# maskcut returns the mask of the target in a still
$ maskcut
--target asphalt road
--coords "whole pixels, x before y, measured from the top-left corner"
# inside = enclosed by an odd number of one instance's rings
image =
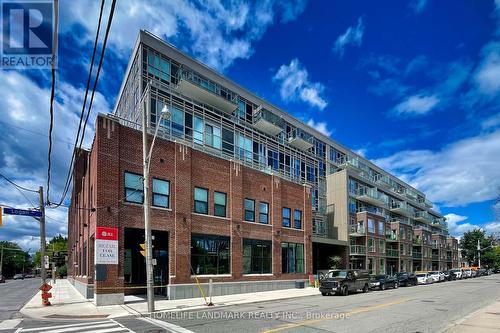
[[[146,333],[161,332],[189,333],[194,332],[229,332],[233,333],[256,332],[399,332],[440,332],[467,315],[500,299],[500,274],[492,276],[421,286],[382,291],[373,291],[366,294],[360,293],[347,296],[320,296],[313,296],[235,306],[214,308],[209,310],[171,313],[157,313],[151,318],[124,317],[112,319],[70,320],[36,320],[25,318],[6,330],[2,330],[0,321],[0,333],[9,332],[91,332],[95,333],[128,332]],[[20,280],[18,289],[28,289],[29,285],[24,286]],[[2,316],[5,310],[0,308]],[[24,280],[28,284],[32,281]]]
[[[31,279],[17,280],[8,280],[4,283],[0,283],[0,320],[10,319],[19,317],[18,311],[22,308],[25,303],[30,300],[37,291],[41,283],[40,278],[29,278]]]
[[[500,299],[500,274],[487,277],[440,283],[431,285],[401,288],[395,290],[373,291],[367,294],[360,293],[347,296],[316,296],[227,307],[208,311],[167,314],[163,319],[159,313],[156,318],[173,325],[171,331],[179,330],[179,327],[195,332],[229,332],[233,333],[254,332],[400,332],[439,332],[471,313]]]

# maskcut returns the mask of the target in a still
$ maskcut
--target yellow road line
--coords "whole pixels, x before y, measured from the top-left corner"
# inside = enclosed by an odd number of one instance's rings
[[[409,298],[403,298],[391,302],[379,304],[363,307],[356,308],[346,313],[350,315],[356,314],[373,311],[379,309],[406,302],[410,300]],[[306,320],[298,323],[294,323],[288,324],[275,328],[268,330],[260,332],[262,333],[268,333],[277,332],[289,329],[308,325],[329,320],[336,320],[339,318],[321,318],[323,319]]]

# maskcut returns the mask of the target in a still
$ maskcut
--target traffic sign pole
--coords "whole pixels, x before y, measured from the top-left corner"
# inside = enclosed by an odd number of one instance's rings
[[[45,230],[45,207],[43,193],[43,186],[39,186],[39,200],[41,216],[39,219],[40,231],[40,247],[41,269],[41,273],[42,285],[44,285],[46,281],[46,270],[45,265],[43,261],[44,261],[46,249]]]

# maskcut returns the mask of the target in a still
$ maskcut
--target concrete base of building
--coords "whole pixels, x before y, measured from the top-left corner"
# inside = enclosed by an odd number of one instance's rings
[[[238,294],[251,293],[276,290],[289,289],[297,288],[301,284],[307,286],[308,282],[307,280],[274,280],[270,281],[249,281],[227,282],[214,282],[212,286],[212,296],[216,296]],[[168,286],[168,295],[170,300],[178,299],[182,299],[200,297],[201,295],[198,285],[194,284],[173,284]],[[201,286],[206,296],[209,296],[209,283],[202,283]]]
[[[77,280],[70,277],[68,277],[68,281],[74,286],[76,290],[86,298],[89,299],[93,298],[94,296],[93,284],[88,284]]]
[[[120,305],[124,304],[124,293],[101,294],[98,294],[94,293],[94,299],[93,301],[96,306],[118,305]]]

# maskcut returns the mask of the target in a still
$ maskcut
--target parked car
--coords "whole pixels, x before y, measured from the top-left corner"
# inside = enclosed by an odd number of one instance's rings
[[[0,275],[0,283],[5,283],[5,277],[2,275]]]
[[[439,281],[442,282],[447,281],[446,277],[445,276],[444,272],[440,271],[439,272]]]
[[[417,283],[420,284],[432,284],[434,280],[429,274],[430,273],[418,273],[417,275],[416,273]]]
[[[395,276],[398,281],[399,286],[413,286],[418,284],[416,276],[413,274],[405,272],[400,272],[395,275]]]
[[[448,270],[443,272],[445,277],[445,281],[451,281],[456,280],[456,276],[454,272],[452,270]]]
[[[24,275],[22,274],[15,274],[13,277],[14,280],[19,280],[19,279],[23,280],[24,279]]]
[[[489,275],[487,273],[487,270],[485,269],[479,269],[476,271],[476,275],[477,277]]]
[[[472,269],[471,272],[471,277],[477,277],[477,270],[476,269]]]
[[[438,271],[429,271],[428,273],[431,277],[432,278],[434,283],[442,281],[439,273],[441,272]]]
[[[462,278],[468,278],[472,277],[472,269],[470,268],[462,268]]]
[[[398,288],[399,284],[397,279],[393,276],[387,275],[375,275],[370,278],[370,288],[373,289],[385,290],[387,288],[394,288],[394,289]]]
[[[360,290],[364,292],[369,292],[369,275],[366,271],[358,270],[331,270],[320,282],[320,286],[319,290],[324,297],[330,294],[339,294],[345,296],[349,294],[349,292],[354,292]]]
[[[449,271],[455,275],[455,279],[461,279],[462,277],[462,270],[459,268],[454,268]]]
[[[34,278],[34,275],[32,274],[27,274],[23,277],[28,278]]]
[[[500,273],[500,268],[495,268],[493,271],[493,273],[498,274]]]

